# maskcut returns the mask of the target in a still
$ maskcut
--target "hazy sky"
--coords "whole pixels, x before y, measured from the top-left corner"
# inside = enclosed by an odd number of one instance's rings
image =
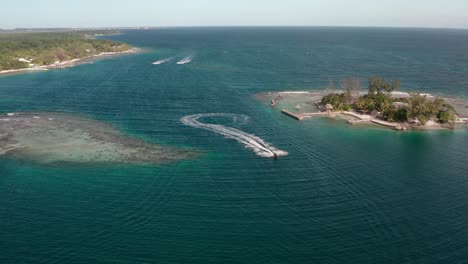
[[[135,26],[184,26],[267,25],[353,26],[429,27],[468,28],[468,0],[75,0],[71,1],[63,0],[5,0],[0,6],[0,28],[29,27],[102,27]]]

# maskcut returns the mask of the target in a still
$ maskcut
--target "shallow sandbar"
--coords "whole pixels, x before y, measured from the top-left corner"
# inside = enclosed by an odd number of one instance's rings
[[[12,114],[0,115],[0,155],[6,155],[17,158],[31,160],[42,163],[70,162],[75,163],[121,163],[154,164],[168,163],[183,159],[194,157],[194,152],[153,144],[124,135],[114,127],[101,122],[72,115],[49,113],[23,113],[19,114]]]

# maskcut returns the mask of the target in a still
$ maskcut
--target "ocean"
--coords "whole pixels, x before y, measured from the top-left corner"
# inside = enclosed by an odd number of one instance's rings
[[[98,164],[43,164],[6,155],[0,157],[0,263],[361,263],[464,263],[468,261],[468,128],[451,131],[416,131],[398,132],[375,127],[350,127],[344,120],[320,118],[299,122],[285,116],[256,97],[256,93],[272,91],[323,90],[332,79],[337,85],[345,77],[359,77],[365,87],[367,78],[375,75],[401,80],[401,90],[464,98],[468,98],[468,30],[422,29],[305,27],[301,28],[166,28],[147,30],[124,30],[122,34],[107,37],[145,49],[144,53],[111,57],[68,69],[0,77],[0,112],[60,112],[89,117],[114,126],[127,135],[153,143],[178,148],[189,148],[201,153],[195,158],[164,165]],[[239,141],[205,129],[184,125],[181,120],[185,115],[223,113],[249,117],[240,121],[230,115],[206,117],[203,122],[227,126],[257,137],[288,154],[277,159],[262,157]],[[191,62],[179,65],[175,62],[190,56]],[[151,63],[167,58],[174,58],[158,66]]]

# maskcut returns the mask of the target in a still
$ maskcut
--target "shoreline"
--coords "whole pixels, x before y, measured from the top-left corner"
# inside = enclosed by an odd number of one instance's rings
[[[328,117],[333,118],[337,116],[349,117],[347,123],[352,125],[359,124],[366,124],[375,125],[396,130],[427,130],[454,129],[468,125],[468,101],[458,97],[441,97],[456,108],[457,120],[450,125],[431,122],[423,126],[410,123],[389,122],[373,116],[365,114],[361,114],[351,110],[350,111],[322,112],[317,109],[317,103],[321,101],[322,97],[330,93],[328,90],[312,90],[310,91],[284,91],[260,92],[255,95],[257,99],[266,103],[270,101],[270,107],[276,107],[283,114],[299,121],[315,117]],[[410,97],[410,93],[402,91],[391,92],[391,97],[400,98]],[[430,98],[436,98],[437,96],[427,93],[420,93]],[[340,93],[340,91],[335,91],[335,93]]]
[[[114,36],[119,35],[123,35],[123,33],[119,32],[115,33],[105,34],[104,33],[100,34],[89,34],[91,35],[86,34],[85,37],[87,37],[89,39],[98,39],[99,37]]]
[[[0,76],[4,76],[23,73],[37,72],[46,71],[53,69],[60,69],[69,68],[85,63],[94,59],[96,59],[113,56],[129,54],[134,54],[139,53],[143,51],[143,49],[135,47],[133,47],[127,50],[116,52],[102,52],[98,54],[88,56],[80,58],[77,58],[60,62],[61,63],[56,63],[45,65],[27,68],[14,69],[8,70],[4,70],[0,71]]]

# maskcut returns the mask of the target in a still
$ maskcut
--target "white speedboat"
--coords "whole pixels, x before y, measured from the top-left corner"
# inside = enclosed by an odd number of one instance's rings
[[[176,63],[179,65],[187,64],[191,62],[193,58],[192,56],[187,56],[189,57],[186,57]]]

